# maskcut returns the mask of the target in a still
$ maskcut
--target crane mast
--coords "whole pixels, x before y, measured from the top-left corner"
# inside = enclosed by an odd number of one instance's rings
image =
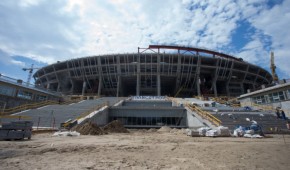
[[[276,73],[276,66],[274,62],[274,52],[271,52],[271,65],[270,65],[272,76],[274,82],[277,83],[279,79]]]
[[[36,68],[32,67],[35,65],[33,63],[30,68],[24,68],[21,70],[25,71],[29,71],[28,78],[26,84],[28,86],[29,86],[32,76],[33,71],[34,69],[38,69],[40,68]]]

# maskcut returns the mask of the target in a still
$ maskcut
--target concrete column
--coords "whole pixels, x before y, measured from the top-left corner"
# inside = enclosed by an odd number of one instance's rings
[[[58,82],[57,91],[58,93],[60,90],[60,82]]]
[[[244,83],[240,83],[241,93],[244,94],[245,94],[245,90],[243,84]]]
[[[140,96],[140,54],[138,54],[137,61],[138,59],[137,66],[137,72],[136,87],[136,96]]]
[[[98,96],[101,96],[102,82],[102,77],[103,76],[99,75],[99,79],[98,90]]]
[[[234,66],[234,62],[232,59],[232,61],[229,73],[228,78],[226,84],[226,91],[228,98],[230,96],[229,85],[230,82],[232,78],[232,71]]]
[[[117,92],[116,97],[119,97],[121,93],[121,76],[118,76],[117,88]]]
[[[214,96],[217,97],[217,90],[216,86],[216,82],[217,81],[213,82],[213,87],[212,85],[214,92]]]
[[[216,84],[218,77],[219,72],[220,70],[219,66],[221,61],[220,59],[217,59],[215,73],[213,75],[214,79],[213,77],[212,87],[214,92],[214,96],[217,97],[217,91]]]
[[[48,83],[46,88],[49,89],[50,89],[50,83]]]
[[[161,96],[161,87],[160,72],[160,60],[161,62],[160,58],[160,54],[158,54],[157,57],[157,96]]]
[[[137,78],[136,82],[137,80],[136,85],[136,96],[140,96],[140,73],[137,73]]]
[[[201,81],[199,76],[198,75],[196,84],[197,88],[197,92],[198,96],[201,96],[200,85]]]
[[[158,74],[157,77],[157,96],[161,96],[161,85],[160,74]]]
[[[198,58],[197,65],[196,76],[196,80],[197,92],[198,96],[201,96],[200,85],[201,82],[200,77],[200,72],[201,58],[199,54],[197,53]]]
[[[180,54],[178,54],[178,58],[177,71],[177,76],[175,88],[175,93],[177,93],[177,91],[178,91],[180,87],[179,87],[181,75],[181,58]]]
[[[226,85],[226,93],[229,98],[230,95],[229,86],[229,82],[227,82]]]
[[[86,94],[85,93],[86,87],[86,81],[84,81],[83,84],[82,91],[82,95]]]
[[[99,80],[98,91],[98,96],[101,96],[102,84],[103,83],[102,80],[102,69],[101,60],[100,56],[97,57],[98,67]]]

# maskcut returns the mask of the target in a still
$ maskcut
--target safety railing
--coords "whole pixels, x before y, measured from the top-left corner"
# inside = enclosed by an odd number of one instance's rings
[[[0,113],[0,115],[7,115],[18,112],[30,109],[38,108],[44,106],[53,104],[57,104],[59,102],[53,101],[46,101],[42,102],[36,103],[25,104],[15,107],[2,110]]]
[[[63,124],[62,123],[62,127],[66,128],[69,127],[70,124],[76,120],[77,120],[81,119],[85,117],[91,113],[100,109],[105,106],[107,106],[107,104],[101,104],[103,105],[98,105],[95,107],[91,109],[80,114],[76,119],[68,121]]]
[[[187,104],[187,107],[191,109],[191,110],[195,112],[199,115],[204,119],[206,119],[212,123],[217,126],[220,126],[222,122],[217,118],[210,113],[203,110],[197,106],[191,104]]]
[[[0,119],[3,118],[8,118],[21,120],[26,119],[31,119],[31,117],[30,116],[16,115],[0,115]],[[1,120],[0,123],[1,125]]]
[[[259,109],[266,111],[275,111],[275,107],[274,109],[273,106],[265,105],[260,105],[255,103],[251,103],[253,104],[251,105]]]

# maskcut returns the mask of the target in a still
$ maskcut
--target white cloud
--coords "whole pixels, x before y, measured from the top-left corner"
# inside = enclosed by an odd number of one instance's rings
[[[275,55],[275,62],[278,68],[281,72],[281,78],[289,78],[290,74],[290,68],[288,62],[290,55],[289,47],[290,45],[290,36],[288,36],[290,33],[289,29],[290,23],[289,24],[290,18],[290,1],[285,1],[281,4],[277,5],[270,9],[266,8],[262,10],[256,15],[251,16],[248,21],[252,24],[252,26],[258,30],[253,37],[255,37],[243,49],[247,51],[247,56],[252,56],[253,58],[249,58],[245,57],[245,51],[240,52],[240,56],[241,55],[250,61],[252,61],[257,64],[259,64],[269,69],[270,61],[270,50],[274,51]],[[251,49],[247,49],[247,47],[253,47],[257,45],[257,48]],[[270,43],[268,41],[267,36],[270,37],[271,41]],[[267,44],[271,44],[267,50]]]
[[[275,51],[277,58],[277,63],[281,63],[281,70],[285,72],[290,71],[283,64],[284,58],[278,55],[289,55],[285,48],[290,45],[289,40],[285,35],[287,29],[289,18],[289,1],[270,9],[266,5],[266,0],[239,0],[235,1],[227,0],[208,1],[200,0],[172,0],[164,1],[146,0],[142,1],[128,0],[87,0],[81,1],[77,0],[53,1],[44,0],[40,1],[30,0],[22,1],[21,5],[15,0],[0,1],[0,24],[6,26],[0,28],[0,49],[9,53],[22,55],[37,61],[45,62],[49,64],[61,60],[85,56],[112,53],[137,52],[137,47],[146,47],[151,44],[171,44],[191,46],[199,46],[219,50],[232,46],[232,34],[237,29],[239,20],[249,21],[252,27],[258,30],[256,34],[252,35],[252,40],[243,48],[237,54],[245,59],[255,63],[260,63],[259,59],[268,57],[265,47],[267,42],[262,37],[269,36],[272,41],[272,47]],[[260,48],[254,48],[257,44]],[[271,24],[274,20],[276,24]]]

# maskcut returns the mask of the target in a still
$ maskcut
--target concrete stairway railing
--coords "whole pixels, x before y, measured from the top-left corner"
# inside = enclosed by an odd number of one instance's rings
[[[220,126],[222,122],[217,118],[210,113],[202,110],[202,109],[197,106],[193,105],[187,104],[187,107],[191,109],[193,111],[200,115],[203,119],[206,119],[216,126]]]

